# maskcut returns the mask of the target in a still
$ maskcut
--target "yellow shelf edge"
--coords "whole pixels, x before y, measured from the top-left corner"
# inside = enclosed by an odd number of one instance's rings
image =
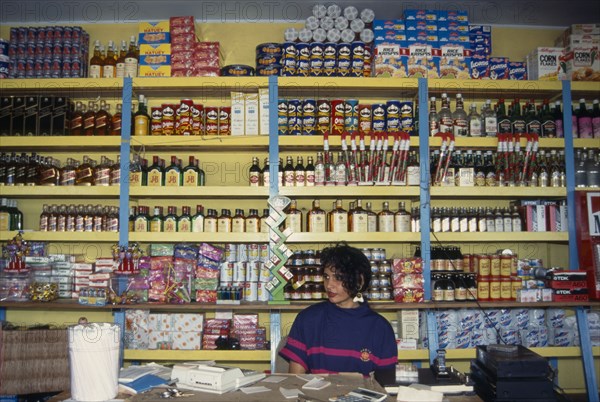
[[[139,242],[201,242],[224,243],[237,243],[241,242],[250,243],[264,243],[268,242],[268,233],[224,233],[190,232],[186,233],[182,232],[175,233],[155,232],[137,232],[129,233],[129,240]]]
[[[117,242],[119,235],[117,232],[44,232],[23,230],[23,238],[28,241],[40,241],[63,242],[87,242],[91,243],[96,242]],[[0,241],[5,241],[11,239],[17,235],[17,231],[2,231],[0,234]]]
[[[130,142],[133,147],[138,146],[165,147],[163,148],[176,147],[213,147],[224,148],[247,147],[255,148],[264,147],[268,147],[269,143],[269,135],[254,135],[252,136],[132,136]],[[212,152],[217,149],[211,149]]]
[[[0,147],[38,148],[68,148],[72,149],[95,148],[114,148],[118,153],[121,142],[121,137],[113,136],[28,136],[26,137],[0,137]]]
[[[0,189],[0,193],[4,196],[10,196],[14,197],[19,196],[30,196],[37,197],[42,196],[65,197],[71,197],[84,196],[88,197],[93,196],[100,198],[105,197],[119,197],[119,186],[2,186]]]
[[[586,138],[578,138],[573,140],[574,146],[574,148],[595,148],[600,149],[600,139],[596,138],[590,138],[592,139]]]
[[[7,91],[14,90],[22,90],[26,89],[33,90],[49,90],[53,89],[66,90],[74,90],[78,89],[86,91],[91,91],[99,89],[113,89],[115,90],[123,88],[123,78],[62,78],[56,79],[13,79],[0,81],[0,88]]]
[[[566,197],[567,193],[566,188],[545,187],[547,188],[532,187],[446,187],[434,186],[430,188],[431,197],[443,197],[454,196],[459,198],[472,197],[536,197],[540,198],[553,197]]]
[[[600,187],[579,187],[575,188],[575,191],[588,192],[600,192]]]
[[[439,241],[444,242],[501,242],[568,242],[568,232],[500,232],[496,233],[492,232],[453,233],[445,232],[443,233],[434,233]]]
[[[234,350],[230,351],[216,350],[146,350],[124,349],[124,359],[127,360],[192,360],[210,360],[233,361],[257,361],[266,362],[270,361],[271,355],[270,350]]]
[[[189,187],[150,187],[145,186],[141,187],[130,187],[129,192],[131,197],[144,197],[167,198],[173,198],[174,191],[178,197],[198,197],[203,198],[233,196],[255,197],[268,197],[269,191],[267,187],[235,186],[211,186]]]
[[[355,232],[336,232],[314,233],[303,232],[301,233],[293,233],[287,240],[288,243],[324,243],[345,241],[351,243],[363,243],[386,242],[416,242],[420,241],[420,233],[378,232],[361,233]]]

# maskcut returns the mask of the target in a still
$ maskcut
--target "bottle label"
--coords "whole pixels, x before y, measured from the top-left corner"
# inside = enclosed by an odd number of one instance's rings
[[[325,171],[324,166],[321,168],[317,167],[315,170],[315,179],[314,181],[316,186],[321,186],[325,185]]]
[[[486,175],[484,171],[482,170],[477,170],[475,174],[475,186],[485,186],[486,184]]]
[[[194,232],[205,232],[203,231],[212,232],[216,232],[216,221],[215,219],[211,219],[205,220],[203,216],[198,216],[193,219],[191,228],[193,233]]]
[[[260,173],[258,172],[250,172],[249,177],[249,184],[254,187],[259,186],[260,182]]]
[[[442,230],[441,218],[435,218],[434,220],[433,218],[432,231],[435,232],[441,232]]]
[[[557,137],[557,128],[555,122],[552,120],[548,120],[542,123],[542,137],[553,138]]]
[[[120,116],[117,116],[113,115],[111,124],[112,126],[112,132],[118,135],[120,135],[121,130],[122,126],[122,120]]]
[[[371,215],[367,217],[367,231],[370,232],[377,232],[377,216],[375,215]]]
[[[115,76],[115,66],[111,65],[104,65],[103,68],[103,77],[108,78],[114,78]]]
[[[286,226],[290,228],[294,233],[298,233],[302,232],[301,223],[302,219],[301,214],[289,214],[291,215],[287,215],[286,220],[287,220],[287,224]]]
[[[453,232],[460,232],[460,221],[459,217],[455,216],[453,216],[450,221],[450,231]]]
[[[116,168],[110,171],[110,185],[119,185],[120,183],[120,168]]]
[[[477,118],[470,120],[469,131],[469,132],[472,137],[480,137],[482,134],[482,130],[481,120]]]
[[[165,186],[176,187],[180,185],[180,172],[179,172],[175,170],[171,170],[166,173],[165,178]]]
[[[555,120],[556,128],[556,137],[559,138],[563,138],[564,136],[563,124],[563,120],[561,119],[559,120]]]
[[[161,186],[163,185],[162,180],[162,171],[161,173],[158,169],[154,169],[150,171],[149,170],[147,179],[148,181],[148,186]]]
[[[125,77],[125,64],[124,62],[120,62],[116,64],[116,70],[115,75],[116,73],[116,78],[121,78]]]
[[[332,232],[347,232],[348,226],[348,218],[346,213],[334,213],[332,219]]]
[[[326,226],[325,215],[321,214],[311,214],[309,220],[310,218],[310,231],[313,232],[326,232]]]
[[[71,120],[70,125],[70,130],[76,130],[81,129],[83,122],[82,116],[80,115],[78,115]]]
[[[10,213],[6,212],[0,212],[0,231],[6,231],[10,230]],[[41,218],[40,221],[40,231],[47,231],[47,227],[48,223],[46,216],[45,219]]]
[[[95,170],[95,185],[109,185],[110,183],[110,169],[108,168],[100,168]]]
[[[246,221],[246,226],[245,231],[248,233],[258,233],[259,231],[259,222],[258,218],[247,218]]]
[[[237,233],[241,233],[245,232],[245,222],[244,218],[233,218],[232,221],[231,227],[231,231]]]
[[[101,232],[102,230],[102,217],[100,216],[94,216],[93,221],[93,231],[97,232]]]
[[[190,219],[186,217],[187,218],[180,218],[178,222],[178,232],[190,232],[192,231]]]
[[[306,174],[306,186],[314,186],[315,184],[315,172],[313,171],[307,171]]]
[[[107,123],[107,116],[105,115],[101,115],[96,117],[95,122],[95,127],[99,135],[100,134],[104,134],[103,131],[106,127]]]
[[[446,216],[441,219],[441,231],[444,232],[449,232],[450,230],[450,218]]]
[[[395,218],[395,231],[398,232],[410,232],[411,227],[411,219],[410,215],[406,214],[404,215],[396,215]]]
[[[83,228],[84,232],[92,232],[94,228],[94,224],[93,217],[89,216],[85,216],[83,222]]]
[[[89,65],[89,77],[92,78],[101,78],[102,76],[102,69],[100,65],[93,64],[95,65]]]
[[[83,232],[84,230],[84,219],[82,216],[78,215],[75,220],[75,231],[78,232]],[[144,232],[146,231],[145,227],[144,230],[139,230]],[[137,232],[138,230],[136,229],[135,231]]]
[[[162,230],[162,224],[163,222],[159,219],[152,219],[150,222],[150,232],[161,232]]]
[[[134,186],[137,187],[137,186],[141,186],[142,182],[141,177],[142,179],[142,173],[140,172],[130,172],[129,178],[130,182],[130,186]]]
[[[125,65],[124,67],[125,77],[137,77],[138,64],[138,60],[137,59],[132,57],[127,57],[129,58],[125,58]]]
[[[407,185],[412,186],[419,185],[420,183],[420,167],[418,166],[408,166],[407,169]]]
[[[512,133],[512,127],[511,123],[509,119],[503,119],[498,122],[498,130],[497,132],[501,134]]]
[[[579,138],[592,138],[593,135],[592,120],[590,117],[582,117],[578,119],[578,130]]]
[[[48,181],[53,181],[56,177],[56,170],[52,167],[41,171],[40,176],[40,181],[43,185],[44,184]],[[72,172],[74,176],[75,171],[67,171],[68,173]],[[74,185],[74,181],[73,179],[73,183]]]
[[[468,128],[467,130],[468,125],[467,121],[464,119],[458,119],[454,120],[453,128],[453,132],[455,136],[467,136],[468,132]]]
[[[71,216],[68,216],[66,220],[65,229],[65,231],[71,232],[75,231],[75,217]],[[116,229],[112,230],[113,231],[118,231],[118,219]]]
[[[284,173],[284,181],[283,185],[286,186],[294,186],[294,173],[293,171],[289,171]]]
[[[367,214],[363,213],[355,213],[352,217],[352,224],[351,231],[354,232],[364,232],[362,233],[368,232],[368,218]]]
[[[495,232],[504,232],[504,220],[501,216],[500,218],[496,218],[495,223]]]
[[[495,117],[485,117],[484,121],[485,127],[484,129],[485,131],[486,136],[496,136],[496,134],[498,130],[497,122],[497,118]]]
[[[198,172],[197,172],[193,170],[189,170],[185,172],[184,171],[183,180],[183,186],[186,187],[186,186],[190,187],[197,186],[198,180]]]
[[[393,232],[394,230],[394,219],[393,215],[388,215],[390,216],[385,215],[387,216],[381,216],[378,221],[379,221],[379,231],[382,232]]]
[[[136,115],[134,120],[135,124],[134,131],[133,135],[148,135],[148,130],[149,120],[148,116],[144,115]]]
[[[115,232],[119,231],[119,222],[118,218],[109,218],[107,222],[106,230],[110,232]]]
[[[592,120],[592,124],[593,138],[600,138],[600,117],[593,117]]]
[[[478,223],[476,218],[470,218],[468,222],[468,232],[477,232],[478,230]]]
[[[459,226],[459,231],[463,233],[469,231],[469,220],[465,218],[466,219],[460,219]]]
[[[57,228],[57,218],[54,216],[50,216],[48,220],[48,231],[53,232],[55,232]],[[90,226],[90,230],[87,231],[91,231],[91,227]]]
[[[511,217],[505,217],[504,219],[503,217],[503,222],[504,232],[512,232],[512,221]]]
[[[93,130],[95,126],[95,119],[93,115],[92,116],[88,116],[88,117],[84,119],[83,124],[83,129],[85,130],[89,130],[87,129]]]
[[[231,222],[230,218],[226,217],[227,218],[219,218],[217,221],[217,231],[220,232],[231,232]]]
[[[434,289],[432,293],[432,299],[435,301],[444,301],[444,293],[442,289]]]
[[[164,222],[164,230],[162,231],[172,233],[177,232],[177,222],[175,218],[168,217],[170,218],[166,218]]]
[[[270,176],[269,172],[265,171],[266,172],[262,173],[263,178],[262,181],[263,186],[270,186]]]
[[[295,174],[295,184],[297,187],[301,186],[305,186],[305,176],[304,171],[296,171]]]
[[[443,300],[446,301],[454,301],[455,299],[455,295],[454,297],[455,291],[452,287],[452,289],[444,289],[443,292]]]
[[[92,178],[93,177],[93,173],[91,168],[86,168],[79,170],[76,174],[76,178],[78,183],[83,183],[88,179]]]

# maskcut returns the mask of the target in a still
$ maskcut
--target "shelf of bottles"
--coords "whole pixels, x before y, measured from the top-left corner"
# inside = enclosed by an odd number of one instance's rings
[[[24,236],[29,241],[65,242],[118,242],[118,232],[45,232],[24,230]],[[18,231],[0,231],[0,241],[7,241],[13,238],[17,235]]]
[[[129,235],[130,242],[151,243],[162,243],[166,241],[171,242],[199,242],[222,243],[264,243],[268,242],[268,233],[240,233],[208,232],[188,232],[168,233],[168,238],[165,238],[165,233],[141,232],[134,232]]]

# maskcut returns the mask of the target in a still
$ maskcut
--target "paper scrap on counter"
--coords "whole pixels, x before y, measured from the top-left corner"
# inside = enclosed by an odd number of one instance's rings
[[[252,387],[248,387],[240,388],[241,391],[246,394],[252,394],[266,392],[270,391],[272,390],[264,386],[254,386]]]
[[[283,381],[287,378],[283,376],[269,376],[262,380],[262,382],[271,383],[278,383]]]
[[[279,389],[282,395],[287,399],[292,399],[300,397],[298,396],[304,394],[298,389],[288,389],[281,387]]]

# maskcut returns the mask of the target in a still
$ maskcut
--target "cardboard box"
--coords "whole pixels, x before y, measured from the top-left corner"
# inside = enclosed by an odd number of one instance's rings
[[[374,55],[374,75],[377,77],[387,77],[406,78],[408,73],[407,68],[408,58],[404,56],[404,51],[400,42],[394,41],[387,43],[381,43],[376,45]]]
[[[52,96],[43,96],[43,95],[39,97],[38,121],[37,124],[37,134],[42,136],[46,136],[51,135],[52,125],[52,116],[53,104],[54,100]]]
[[[244,94],[245,112],[245,135],[259,135],[259,93],[248,93]]]
[[[470,68],[471,60],[470,51],[467,46],[460,43],[447,43],[439,46],[439,78],[460,79],[470,79]],[[438,52],[435,50],[434,54]]]
[[[419,310],[401,310],[399,320],[400,325],[399,332],[400,338],[405,339],[419,339]]]
[[[270,122],[269,107],[269,103],[270,101],[269,96],[269,92],[267,88],[259,88],[259,135],[269,135]]]
[[[245,135],[245,98],[244,93],[238,92],[231,92],[231,135]]]
[[[171,68],[170,63],[166,65],[139,65],[139,77],[171,77]]]
[[[564,56],[566,79],[574,81],[600,81],[600,61],[598,57],[599,46],[590,44],[583,44],[565,48],[565,52]]]
[[[68,98],[60,96],[56,96],[54,99],[52,109],[52,120],[51,135],[58,136],[62,136],[66,135],[67,131],[67,114],[70,102]],[[82,259],[77,260],[82,262]]]
[[[153,21],[141,22],[138,25],[138,33],[151,33],[162,32],[166,33],[170,32],[170,25],[169,20],[161,20],[157,21]]]
[[[537,47],[527,56],[527,75],[529,80],[541,80],[556,81],[562,79],[562,74],[560,66],[561,57],[563,56],[563,47]]]

